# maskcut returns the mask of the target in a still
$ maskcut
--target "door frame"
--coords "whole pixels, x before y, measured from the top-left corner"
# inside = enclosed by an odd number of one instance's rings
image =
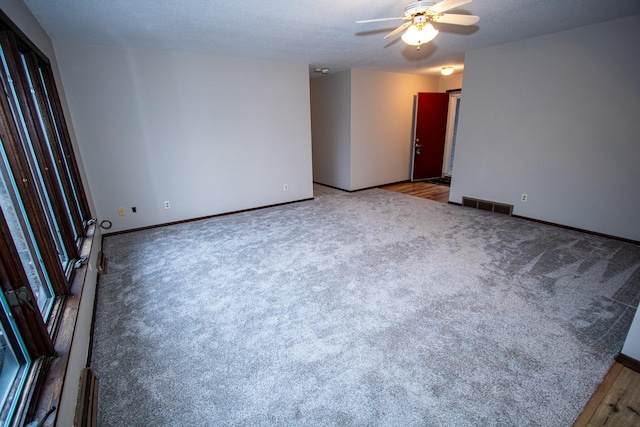
[[[413,119],[412,123],[411,146],[410,173],[409,179],[410,177],[410,182],[415,182],[413,177],[414,177],[415,160],[416,128],[417,118],[418,104],[417,100],[418,94],[413,95]]]
[[[461,98],[461,89],[457,89],[448,91],[449,95],[449,102],[446,133],[445,136],[445,149],[443,159],[442,176],[451,176],[453,171],[450,167],[451,162],[451,158],[454,154],[454,149],[453,144],[455,131],[456,131],[458,104]]]

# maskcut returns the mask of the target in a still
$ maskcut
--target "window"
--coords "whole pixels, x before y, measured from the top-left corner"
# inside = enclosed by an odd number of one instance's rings
[[[0,165],[0,198],[3,214],[8,226],[14,244],[18,250],[19,258],[27,276],[30,287],[42,316],[46,319],[53,300],[53,290],[37,247],[33,231],[29,224],[25,213],[23,204],[18,193],[17,188],[9,167],[4,147],[0,147],[2,158]]]
[[[89,218],[89,212],[48,59],[0,11],[0,284],[2,289],[0,300],[0,426],[22,425],[32,421],[37,389],[53,356],[57,329],[78,261]]]
[[[15,398],[16,393],[22,389],[27,376],[27,368],[31,362],[20,336],[16,331],[16,326],[6,314],[9,311],[4,300],[0,300],[0,304],[2,304],[2,311],[0,311],[0,399],[4,404],[0,416],[0,425],[7,425],[11,414],[15,411],[15,407],[19,400]]]

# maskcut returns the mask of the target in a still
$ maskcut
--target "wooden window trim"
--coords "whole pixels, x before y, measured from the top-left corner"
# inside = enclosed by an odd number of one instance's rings
[[[47,329],[43,321],[30,288],[27,285],[26,290],[30,295],[35,311],[23,305],[14,306],[9,309],[19,329],[28,352],[31,358],[35,359],[42,356],[52,356],[54,352],[54,346]],[[14,245],[5,220],[4,215],[0,215],[0,238],[2,242],[0,249],[0,286],[3,292],[16,290],[28,282],[23,269],[14,262],[8,263],[1,260],[15,260],[19,262],[20,257]]]
[[[0,10],[0,30],[7,30],[13,32],[16,36],[17,41],[21,49],[25,50],[29,50],[34,52],[38,55],[39,59],[47,64],[50,64],[50,62],[46,55],[32,42],[29,38],[4,12],[5,11]]]
[[[39,73],[41,68],[34,52],[25,53],[27,62],[28,72],[36,94],[37,104],[33,107],[39,110],[44,123],[46,138],[40,140],[44,159],[47,165],[47,172],[49,179],[56,183],[54,186],[56,190],[59,188],[57,184],[59,182],[63,187],[64,193],[57,191],[56,195],[58,205],[64,211],[60,214],[63,215],[68,225],[69,229],[75,229],[75,234],[82,236],[84,232],[83,228],[78,229],[75,225],[83,223],[82,222],[76,209],[71,209],[71,215],[74,221],[70,223],[66,210],[65,194],[71,195],[71,188],[70,184],[66,178],[65,174],[60,174],[60,181],[58,181],[58,177],[62,163],[62,155],[56,133],[56,128],[48,109],[46,91],[42,84]],[[68,237],[70,247],[75,247],[74,256],[77,260],[78,254],[76,243],[70,234]],[[48,139],[50,147],[45,146]],[[50,148],[53,156],[53,159],[49,153]]]
[[[67,278],[61,266],[52,236],[47,232],[40,231],[49,229],[40,207],[40,202],[36,200],[37,190],[31,178],[31,172],[23,168],[29,164],[21,144],[16,138],[19,138],[19,133],[13,120],[10,107],[4,97],[2,97],[0,108],[2,115],[3,126],[0,126],[0,137],[3,141],[8,161],[10,165],[28,218],[32,226],[39,250],[48,272],[55,293],[64,295],[69,293]]]
[[[55,123],[58,127],[57,131],[60,138],[60,143],[62,146],[62,156],[66,155],[66,161],[70,169],[71,179],[73,180],[76,192],[78,196],[78,201],[80,212],[82,231],[78,234],[83,234],[86,228],[86,223],[82,219],[91,217],[90,209],[86,198],[84,197],[85,191],[80,172],[76,161],[75,160],[75,155],[65,118],[52,71],[48,61],[43,61],[39,58],[40,63],[40,70],[42,71],[45,84],[48,88],[48,93],[50,94],[49,101],[52,105],[53,117]]]
[[[91,217],[90,209],[87,201],[84,195],[86,194],[81,176],[79,171],[71,141],[59,95],[51,67],[51,64],[48,58],[4,12],[0,9],[0,30],[7,30],[12,32],[16,35],[15,40],[20,51],[30,51],[35,54],[39,67],[43,72],[44,78],[50,94],[56,94],[50,98],[55,121],[58,126],[58,131],[62,140],[61,143],[66,154],[67,160],[74,159],[70,164],[71,173],[75,185],[76,191],[79,195],[78,199],[81,217],[87,219]],[[83,220],[83,228],[87,227]]]
[[[24,53],[27,63],[27,71],[34,87],[37,92],[38,80],[34,82],[33,67],[37,65],[29,54],[20,51],[14,35],[9,32],[4,32],[0,37],[0,41],[5,48],[5,58],[11,74],[14,80],[14,85],[18,99],[25,121],[35,155],[37,160],[47,193],[52,200],[52,207],[56,222],[62,229],[61,237],[69,258],[69,263],[73,264],[74,260],[79,258],[76,243],[69,232],[72,226],[64,209],[64,200],[56,179],[51,176],[55,173],[51,158],[45,149],[46,140],[51,135],[50,126],[45,119],[44,129],[38,125],[40,121],[39,116],[41,112],[39,106],[33,100],[27,88],[31,87],[27,79],[20,55]]]
[[[56,205],[60,211],[56,214],[64,220],[65,226],[76,233],[65,233],[64,237],[73,259],[77,259],[79,255],[78,249],[73,234],[80,236],[84,235],[84,230],[78,209],[70,209],[71,221],[66,211],[66,204],[70,203],[71,207],[75,207],[71,185],[67,178],[62,161],[63,154],[60,149],[56,127],[47,104],[48,97],[40,76],[41,67],[35,52],[24,53],[27,64],[27,68],[33,88],[36,92],[37,104],[30,103],[34,109],[39,109],[39,115],[43,120],[47,139],[39,138],[40,144],[41,156],[46,165],[48,178],[51,188],[56,198]],[[64,188],[60,191],[58,183]]]

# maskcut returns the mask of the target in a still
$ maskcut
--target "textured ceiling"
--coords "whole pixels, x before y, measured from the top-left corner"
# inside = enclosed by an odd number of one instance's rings
[[[469,27],[439,24],[440,35],[428,45],[423,45],[420,51],[403,43],[399,37],[383,41],[384,36],[403,21],[356,24],[356,20],[402,16],[404,8],[411,1],[385,0],[255,0],[248,3],[224,0],[23,0],[53,40],[208,53],[221,55],[306,63],[312,67],[329,67],[333,71],[355,68],[412,73],[432,73],[444,65],[463,65],[465,51],[609,20],[640,13],[640,0],[476,0],[448,13],[464,13],[480,16],[479,24]]]

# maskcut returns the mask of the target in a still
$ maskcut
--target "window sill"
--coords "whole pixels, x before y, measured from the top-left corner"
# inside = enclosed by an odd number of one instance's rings
[[[34,391],[31,409],[27,415],[27,421],[35,425],[40,422],[42,426],[52,426],[56,424],[62,396],[63,388],[68,369],[72,346],[77,324],[80,306],[89,272],[92,268],[90,264],[92,251],[99,248],[93,246],[98,244],[99,240],[95,238],[97,225],[93,224],[87,228],[87,233],[81,248],[80,257],[87,257],[87,262],[77,269],[71,282],[70,294],[61,301],[58,309],[62,311],[58,317],[58,323],[54,326],[55,332],[54,340],[55,356],[47,359],[42,365],[41,369],[44,373],[34,385]]]

